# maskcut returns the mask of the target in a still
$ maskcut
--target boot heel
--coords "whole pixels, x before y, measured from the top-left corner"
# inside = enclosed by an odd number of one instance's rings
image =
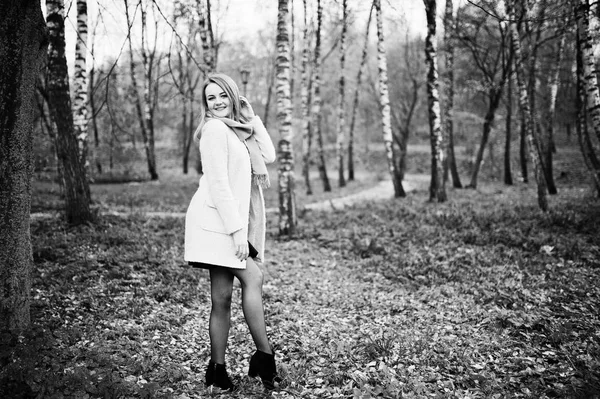
[[[253,378],[259,376],[265,388],[271,390],[275,388],[275,384],[279,384],[281,380],[277,373],[274,353],[270,354],[257,350],[250,360],[248,375]]]
[[[215,387],[219,388],[223,391],[229,391],[231,392],[236,390],[236,386],[232,382],[228,376],[225,364],[218,364],[210,360],[206,370],[205,379],[205,385],[208,387]]]

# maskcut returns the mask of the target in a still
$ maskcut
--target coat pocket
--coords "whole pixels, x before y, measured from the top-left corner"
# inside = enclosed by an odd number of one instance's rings
[[[199,220],[199,226],[204,230],[218,233],[223,234],[228,234],[225,227],[223,220],[220,215],[218,210],[215,205],[206,201],[202,206],[200,215]]]

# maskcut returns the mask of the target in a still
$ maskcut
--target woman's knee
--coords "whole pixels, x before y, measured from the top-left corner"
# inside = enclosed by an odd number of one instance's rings
[[[264,275],[262,271],[256,264],[253,260],[249,259],[247,262],[247,267],[240,279],[241,282],[244,287],[262,288],[263,283],[264,279]]]
[[[229,310],[231,306],[232,298],[232,290],[213,290],[211,293],[211,300],[213,308],[220,309]]]

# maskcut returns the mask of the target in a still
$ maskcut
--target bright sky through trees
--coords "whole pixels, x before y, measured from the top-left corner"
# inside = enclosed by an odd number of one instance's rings
[[[250,48],[256,40],[259,32],[263,32],[263,37],[271,29],[274,37],[277,12],[277,3],[260,0],[215,0],[211,1],[216,37],[225,43],[231,43],[241,40],[247,40]],[[91,34],[100,14],[100,20],[97,28],[94,60],[100,64],[104,59],[117,57],[128,33],[124,13],[124,4],[122,0],[91,0],[88,4],[89,30]],[[426,29],[425,12],[422,0],[412,0],[400,2],[391,2],[384,0],[383,7],[387,8],[388,22],[386,29],[392,29],[397,32],[399,27],[403,35],[407,28],[411,34],[424,35]],[[74,1],[65,0],[65,6],[69,16],[65,24],[67,47],[67,58],[70,64],[73,60],[76,20],[76,9]],[[350,12],[355,15],[355,23],[358,28],[366,23],[371,2],[363,0],[351,0],[349,4]],[[161,16],[157,14],[161,31],[159,37],[167,47],[171,38],[171,29]],[[165,16],[171,21],[172,1],[155,0]],[[300,1],[294,1],[294,10],[296,17],[296,30],[301,29],[302,9]],[[136,0],[129,0],[130,7],[134,7]],[[134,41],[135,43],[137,29],[134,25]],[[42,1],[42,8],[45,13],[45,1]],[[314,10],[309,9],[311,16]],[[332,7],[329,3],[325,7]]]

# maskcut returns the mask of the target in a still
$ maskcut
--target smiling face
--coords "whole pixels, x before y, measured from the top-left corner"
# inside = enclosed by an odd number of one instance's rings
[[[207,107],[207,111],[216,117],[226,118],[230,117],[232,111],[231,102],[225,90],[215,83],[211,83],[206,86],[205,93]]]

